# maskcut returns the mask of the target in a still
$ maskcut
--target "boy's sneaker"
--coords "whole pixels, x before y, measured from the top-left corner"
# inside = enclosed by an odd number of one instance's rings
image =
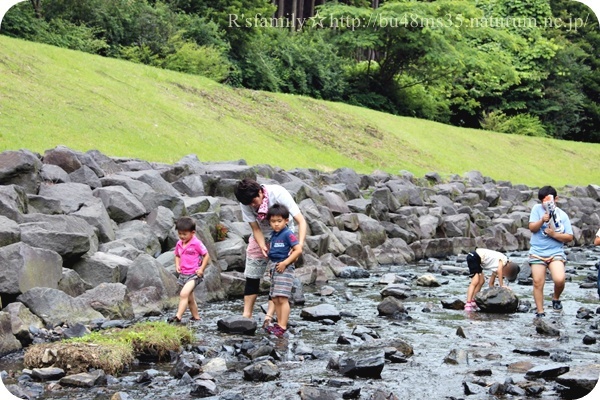
[[[172,316],[167,319],[167,323],[172,324],[177,324],[181,323],[181,319],[180,319],[176,315]]]
[[[560,300],[552,300],[552,306],[554,310],[562,310],[563,307]]]
[[[545,312],[536,312],[535,315],[536,318],[541,318],[546,316]]]

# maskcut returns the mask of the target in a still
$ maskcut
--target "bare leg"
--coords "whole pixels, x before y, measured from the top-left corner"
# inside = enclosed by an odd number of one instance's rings
[[[533,281],[533,295],[536,306],[537,312],[540,313],[544,312],[543,297],[543,291],[545,282],[546,274],[546,264],[530,264],[532,272],[531,273]]]
[[[190,295],[193,291],[195,287],[195,280],[192,279],[184,285],[184,286],[181,290],[180,294],[180,298],[177,312],[176,314],[177,318],[181,319],[188,305]],[[197,314],[197,307],[196,312]]]
[[[252,312],[258,295],[256,294],[253,294],[249,295],[245,295],[244,298],[244,306],[243,317],[248,318],[252,318]]]
[[[550,271],[554,284],[553,300],[559,300],[560,296],[564,290],[565,284],[565,273],[564,262],[560,260],[556,260],[551,262],[548,267]]]
[[[195,297],[194,291],[192,291],[189,296],[188,299],[188,306],[193,318],[197,320],[200,319],[198,306]]]
[[[282,328],[286,330],[289,319],[290,312],[290,308],[288,298],[281,296],[275,298],[276,304],[275,306],[278,319],[278,325]]]
[[[480,281],[480,275],[483,275],[479,273],[474,275],[468,288],[467,295],[467,302],[469,302],[473,301],[474,296],[478,293],[482,286],[484,281]]]

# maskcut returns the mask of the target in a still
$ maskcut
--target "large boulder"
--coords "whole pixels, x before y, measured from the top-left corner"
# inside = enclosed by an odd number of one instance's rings
[[[38,192],[40,181],[39,173],[42,167],[42,162],[32,153],[26,150],[21,150],[17,151],[7,151],[0,153],[0,185],[9,185],[13,184],[22,187],[27,193],[34,194]]]
[[[170,274],[157,260],[146,254],[143,254],[136,258],[129,267],[125,284],[130,291],[136,291],[146,287],[153,286],[157,288],[161,296],[165,298],[176,296],[179,288],[177,284],[177,280],[174,275]]]
[[[12,185],[7,186],[0,186],[0,214],[14,221],[19,222],[22,220],[22,215],[28,212],[28,198],[26,192],[20,186]]]
[[[103,315],[89,306],[82,300],[78,298],[74,298],[57,289],[39,287],[35,287],[25,292],[16,299],[21,302],[33,313],[42,319],[46,325],[53,327],[63,324],[72,325],[76,323],[86,324],[95,319],[102,319]]]
[[[495,287],[480,291],[475,297],[475,301],[482,312],[497,313],[514,313],[517,309],[519,300],[513,291],[506,288],[497,287]]]
[[[114,240],[116,236],[115,231],[116,224],[111,220],[109,215],[101,201],[97,198],[95,202],[88,202],[77,211],[70,214],[70,215],[80,217],[97,230],[97,235],[100,242],[105,243]]]
[[[77,211],[84,205],[92,204],[98,200],[92,195],[92,190],[88,185],[70,182],[71,183],[49,184],[41,184],[38,195],[49,198],[59,200],[61,205],[62,213],[69,214]]]
[[[403,239],[397,238],[386,240],[382,245],[374,249],[373,250],[379,264],[386,265],[400,265],[405,264],[414,260],[415,256],[414,252]]]
[[[102,283],[97,286],[87,291],[78,297],[95,310],[100,312],[103,316],[109,319],[130,319],[134,318],[134,312],[127,288],[124,284],[118,283]]]
[[[96,286],[102,283],[115,283],[124,281],[127,275],[128,267],[132,264],[132,260],[119,256],[107,253],[97,252],[90,257],[82,259],[75,263],[72,267],[79,275],[82,279],[91,285]]]
[[[87,289],[91,288],[91,285],[83,280],[77,272],[72,269],[68,268],[62,268],[62,276],[58,283],[58,289],[66,293],[72,297],[76,297],[84,293]]]
[[[54,250],[66,260],[74,259],[86,253],[95,246],[97,247],[97,237],[92,227],[84,220],[78,217],[66,215],[27,214],[23,218],[24,223],[20,224],[21,232],[21,240],[26,243],[32,246]]]
[[[0,215],[0,247],[15,243],[20,241],[20,228],[18,224],[14,221],[4,216]]]
[[[90,186],[91,189],[95,189],[101,187],[102,185],[100,180],[94,171],[90,168],[84,165],[82,167],[68,175],[71,182],[81,183]]]
[[[234,236],[225,240],[215,243],[217,254],[217,258],[225,262],[227,266],[227,270],[243,270],[245,266],[245,260],[246,244],[241,237]]]
[[[19,302],[14,302],[7,305],[3,310],[5,312],[9,314],[12,328],[12,332],[19,341],[25,346],[31,343],[33,339],[30,331],[34,329],[40,329],[44,327],[41,319],[33,314],[25,305]]]
[[[99,177],[104,176],[104,172],[102,169],[91,155],[86,153],[82,153],[71,149],[65,146],[58,146],[53,149],[46,150],[43,159],[44,164],[52,164],[60,167],[69,174],[80,169],[82,166],[86,166],[92,170]]]
[[[354,354],[346,355],[339,360],[339,369],[342,374],[349,377],[380,378],[385,364],[385,355],[384,351],[378,351],[374,352],[359,352]]]
[[[116,234],[116,240],[128,243],[137,249],[151,255],[158,255],[161,250],[161,245],[158,238],[151,228],[146,222],[139,220],[132,220],[119,225]]]
[[[8,312],[0,311],[0,358],[6,355],[20,350],[22,346],[20,342],[13,333],[12,329],[11,320],[11,316]]]
[[[58,283],[62,276],[62,260],[59,254],[51,250],[31,246],[23,242],[19,242],[0,248],[0,293],[7,294],[17,294],[22,293],[34,287],[45,287],[58,288]]]
[[[136,219],[146,214],[146,209],[143,204],[138,201],[128,190],[120,186],[110,186],[105,188],[98,188],[93,191],[93,196],[100,198],[111,219],[118,223],[121,223]]]
[[[359,222],[359,226],[360,238],[363,245],[367,245],[373,248],[379,246],[385,242],[387,238],[385,229],[379,222],[374,219],[362,214],[358,214]]]

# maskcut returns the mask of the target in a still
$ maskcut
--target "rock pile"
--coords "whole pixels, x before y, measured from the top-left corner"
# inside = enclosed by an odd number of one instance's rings
[[[311,169],[284,170],[267,165],[248,166],[244,160],[220,163],[205,163],[190,155],[173,164],[152,163],[138,159],[109,157],[95,150],[84,153],[60,146],[39,155],[26,150],[6,151],[0,154],[0,293],[3,305],[21,304],[19,314],[7,308],[0,312],[0,355],[14,351],[31,341],[30,335],[13,327],[34,325],[52,327],[63,324],[87,323],[101,319],[130,319],[135,316],[158,315],[177,291],[173,251],[177,238],[173,223],[184,214],[196,219],[198,235],[206,245],[213,261],[197,294],[202,302],[242,295],[245,248],[251,232],[248,224],[242,222],[240,209],[233,193],[236,182],[245,177],[282,185],[292,194],[307,220],[309,229],[303,255],[295,274],[302,284],[322,284],[332,277],[357,278],[369,276],[368,269],[383,264],[400,265],[420,259],[462,254],[476,247],[487,247],[502,251],[527,249],[530,234],[527,226],[530,208],[537,203],[537,189],[494,180],[475,171],[444,180],[435,172],[420,178],[404,171],[397,175],[381,172],[364,175],[344,167],[329,174]],[[575,245],[590,244],[600,224],[600,185],[566,187],[559,204],[569,215],[574,227]],[[228,230],[224,241],[218,234],[224,226]]]

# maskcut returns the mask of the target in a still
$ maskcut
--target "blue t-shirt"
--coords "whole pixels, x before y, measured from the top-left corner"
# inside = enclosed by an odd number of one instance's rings
[[[543,223],[541,228],[531,236],[529,253],[543,257],[548,257],[558,255],[565,256],[563,249],[564,243],[557,240],[546,235],[543,231],[548,227],[548,223]],[[561,223],[564,228],[563,233],[573,234],[572,227],[568,215],[558,207],[555,208],[555,216]],[[533,206],[530,215],[529,222],[536,222],[540,220],[545,213],[544,207],[540,203]]]
[[[268,254],[269,260],[275,263],[280,262],[286,259],[289,255],[291,248],[299,243],[299,241],[295,234],[287,227],[286,227],[279,232],[273,232],[271,236],[270,242],[270,246]]]

